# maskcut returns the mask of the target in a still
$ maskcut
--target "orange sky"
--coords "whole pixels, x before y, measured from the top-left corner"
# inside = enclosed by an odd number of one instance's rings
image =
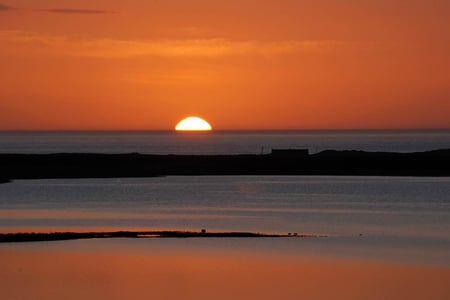
[[[179,120],[189,115],[199,115],[208,120],[215,129],[316,129],[365,128],[450,128],[450,2],[446,0],[232,0],[224,1],[202,0],[85,0],[0,0],[0,130],[21,129],[172,129]]]

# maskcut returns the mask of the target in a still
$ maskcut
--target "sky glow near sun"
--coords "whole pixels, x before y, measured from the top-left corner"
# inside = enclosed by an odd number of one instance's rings
[[[214,129],[226,130],[253,129],[313,129],[450,128],[450,22],[450,0],[410,0],[406,6],[403,0],[334,1],[326,0],[232,0],[226,1],[192,0],[145,1],[95,0],[0,0],[0,130],[170,130],[180,115],[201,113],[214,121]]]

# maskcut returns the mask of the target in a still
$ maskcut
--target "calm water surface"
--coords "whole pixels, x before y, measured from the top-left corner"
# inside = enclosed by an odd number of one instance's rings
[[[73,152],[124,153],[135,152],[153,154],[248,154],[268,153],[273,148],[307,148],[313,153],[328,149],[343,150],[391,151],[404,152],[421,151],[450,148],[450,130],[389,130],[355,131],[245,131],[215,132],[203,134],[191,134],[162,131],[145,131],[117,132],[113,131],[99,132],[0,132],[0,153],[40,153]]]
[[[177,248],[247,250],[256,252],[265,251],[280,253],[309,253],[315,255],[345,256],[400,261],[404,260],[450,266],[450,178],[362,177],[236,176],[172,177],[132,179],[29,180],[0,184],[0,230],[5,232],[39,230],[86,230],[103,228],[120,230],[145,229],[235,230],[283,233],[291,232],[321,234],[330,237],[317,239],[250,240],[234,239],[150,241],[128,240],[126,245],[135,244],[144,247],[167,249],[167,245]],[[204,134],[179,134],[172,132],[0,132],[0,153],[36,153],[81,152],[122,153],[136,152],[155,154],[205,154],[268,153],[273,148],[307,148],[313,153],[328,149],[342,149],[408,152],[450,148],[450,130],[402,130],[396,131],[266,131],[216,132]],[[86,245],[90,248],[98,243],[120,249],[124,240],[68,242],[62,245]],[[2,247],[52,247],[50,242]]]
[[[42,180],[26,180],[0,185],[0,227],[1,231],[40,230],[114,228],[120,230],[135,229],[187,229],[230,230],[285,233],[292,232],[321,234],[330,236],[322,239],[291,239],[274,242],[270,240],[257,240],[239,241],[240,247],[291,252],[301,251],[334,255],[341,255],[381,257],[385,259],[409,259],[450,265],[450,178],[365,177],[255,176],[219,176],[179,177],[175,176],[156,178]],[[195,242],[203,247],[218,244],[216,240]],[[220,241],[225,247],[230,242]]]

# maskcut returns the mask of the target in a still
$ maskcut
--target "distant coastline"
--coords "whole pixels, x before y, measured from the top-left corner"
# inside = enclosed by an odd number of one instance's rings
[[[5,183],[17,179],[85,178],[149,177],[179,175],[327,175],[380,176],[450,176],[450,149],[445,149],[421,152],[408,153],[386,152],[347,151],[328,150],[313,154],[309,154],[307,149],[275,149],[269,154],[251,155],[247,154],[237,155],[155,155],[134,153],[122,154],[74,153],[38,154],[0,154],[0,163],[2,167],[0,177],[0,183]]]
[[[135,153],[158,155],[227,155],[250,154],[268,154],[272,148],[308,148],[311,153],[318,153],[327,149],[344,150],[349,149],[367,151],[378,151],[406,153],[450,148],[450,130],[424,129],[416,130],[407,130],[268,130],[230,131],[216,130],[212,132],[200,133],[182,133],[171,131],[50,131],[0,132],[0,153],[29,154],[74,153],[93,153],[114,154]]]

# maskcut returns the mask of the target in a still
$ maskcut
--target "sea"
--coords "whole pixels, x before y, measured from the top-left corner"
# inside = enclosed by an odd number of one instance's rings
[[[349,176],[170,176],[151,178],[65,179],[19,180],[0,185],[0,232],[123,230],[143,230],[164,229],[173,230],[246,231],[266,233],[294,233],[315,235],[315,238],[259,239],[216,239],[168,241],[159,242],[184,247],[243,249],[252,252],[299,253],[310,255],[415,263],[450,267],[450,177],[381,177]],[[346,131],[230,131],[189,134],[159,131],[119,132],[0,132],[0,153],[130,153],[134,152],[150,154],[252,154],[269,153],[273,149],[309,149],[311,154],[329,149],[350,150],[412,152],[450,148],[450,130],[400,130]],[[118,248],[123,240],[102,242]],[[145,246],[143,241],[128,242]],[[41,242],[31,247],[43,247]]]
[[[440,130],[314,130],[292,131],[216,131],[204,133],[182,133],[171,131],[32,131],[25,132],[15,131],[0,131],[0,153],[81,153],[129,153],[136,152],[146,154],[254,154],[269,153],[273,149],[309,149],[310,153],[316,153],[327,149],[344,150],[411,152],[450,148],[450,128]]]

